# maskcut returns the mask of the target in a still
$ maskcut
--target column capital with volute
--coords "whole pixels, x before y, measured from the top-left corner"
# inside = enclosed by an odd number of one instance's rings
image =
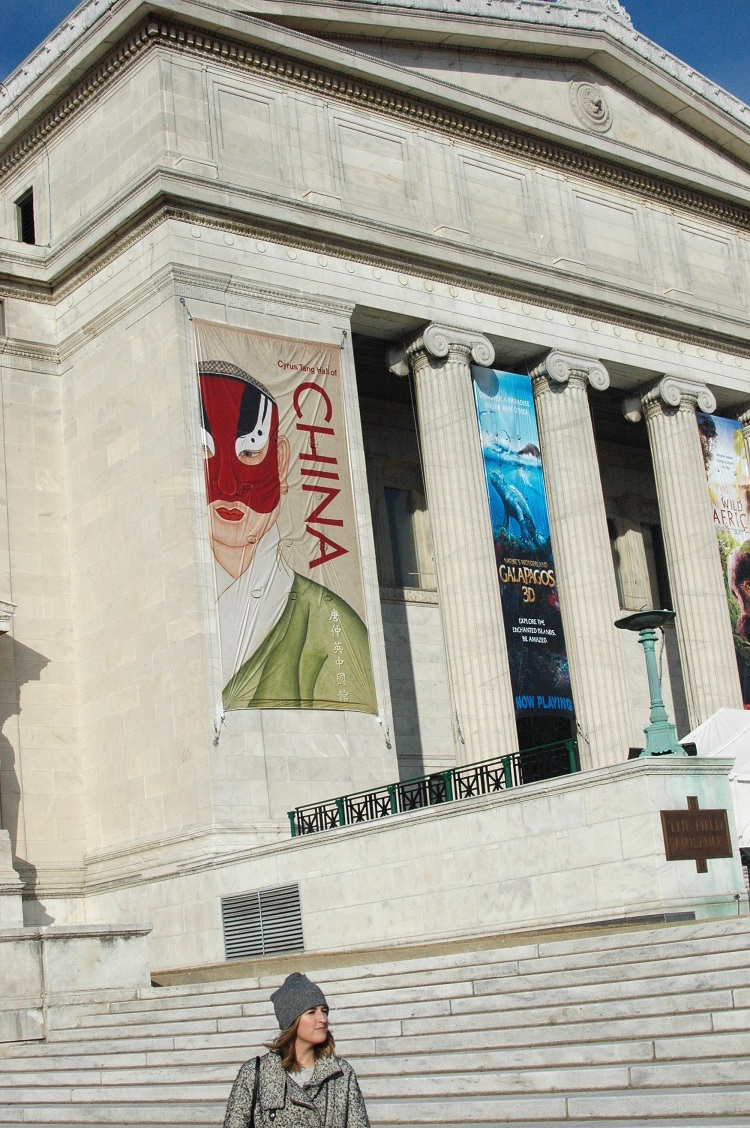
[[[671,374],[665,374],[658,380],[639,392],[644,413],[646,418],[667,408],[688,411],[698,410],[710,414],[717,408],[716,400],[712,392],[703,382]]]
[[[603,363],[597,358],[575,355],[552,349],[531,371],[530,374],[532,381],[537,387],[546,380],[550,386],[567,384],[573,382],[582,382],[588,384],[597,391],[604,391],[610,386],[609,373]]]
[[[671,593],[676,616],[676,628],[690,725],[695,728],[721,707],[739,708],[743,707],[725,586],[724,571],[717,541],[696,412],[711,413],[717,407],[714,395],[703,382],[669,373],[638,391],[647,426]]]
[[[483,367],[488,367],[494,362],[495,354],[494,347],[486,336],[478,332],[436,322],[432,322],[401,343],[390,348],[387,355],[387,364],[392,374],[399,376],[408,376],[410,369],[410,365],[421,352],[435,359],[447,358],[452,350],[465,351],[468,364],[472,361]]]

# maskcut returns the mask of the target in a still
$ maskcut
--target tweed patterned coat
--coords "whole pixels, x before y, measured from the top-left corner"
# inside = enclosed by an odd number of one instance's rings
[[[364,1103],[354,1071],[348,1062],[335,1056],[318,1059],[312,1079],[304,1089],[299,1087],[284,1070],[278,1053],[270,1052],[261,1058],[259,1092],[253,1127],[249,1121],[255,1075],[255,1057],[241,1067],[229,1097],[223,1128],[371,1128]]]

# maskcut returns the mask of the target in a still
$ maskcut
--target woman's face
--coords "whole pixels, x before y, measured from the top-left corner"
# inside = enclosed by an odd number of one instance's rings
[[[327,1037],[329,1023],[327,1006],[321,1005],[303,1013],[300,1017],[297,1029],[297,1041],[312,1046],[324,1043]]]

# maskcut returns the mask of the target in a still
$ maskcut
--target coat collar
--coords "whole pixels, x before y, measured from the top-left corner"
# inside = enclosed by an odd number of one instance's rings
[[[261,1108],[265,1110],[279,1109],[283,1108],[286,1100],[288,1075],[282,1066],[279,1054],[272,1051],[261,1060],[260,1088],[259,1101]],[[334,1056],[319,1059],[316,1063],[312,1079],[314,1085],[319,1086],[342,1072],[341,1060]],[[289,1086],[289,1102],[306,1107],[313,1107],[311,1101],[299,1086]]]

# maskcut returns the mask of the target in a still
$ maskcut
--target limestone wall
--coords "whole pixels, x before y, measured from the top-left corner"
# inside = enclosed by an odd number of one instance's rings
[[[648,759],[413,813],[262,847],[247,853],[200,861],[167,880],[147,883],[134,874],[113,891],[92,889],[91,911],[106,921],[123,913],[153,923],[150,945],[152,971],[224,961],[220,898],[292,882],[299,883],[306,952],[340,951],[509,932],[558,925],[687,912],[702,916],[735,916],[748,910],[740,857],[708,861],[708,874],[697,873],[695,861],[666,862],[659,810],[687,808],[686,795],[697,795],[701,808],[728,807],[732,811],[728,780],[730,761]]]

